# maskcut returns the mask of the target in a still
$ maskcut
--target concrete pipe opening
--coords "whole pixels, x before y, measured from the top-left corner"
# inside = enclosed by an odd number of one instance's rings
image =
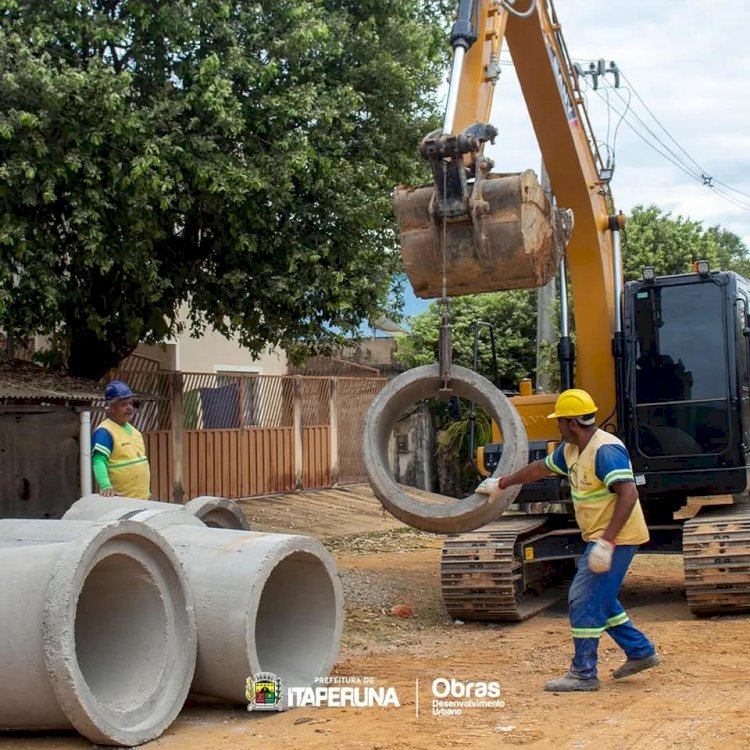
[[[85,682],[99,701],[113,709],[130,711],[147,695],[152,695],[159,686],[168,647],[168,616],[159,586],[140,562],[124,555],[112,555],[94,565],[87,577],[78,598],[75,620],[75,648],[77,661]]]
[[[101,744],[137,745],[158,737],[178,715],[189,690],[196,661],[197,633],[193,600],[179,562],[167,541],[157,532],[131,520],[94,524],[89,532],[73,542],[59,560],[49,583],[42,624],[45,662],[58,703],[73,724],[86,737]]]
[[[305,551],[297,551],[279,560],[263,584],[254,623],[249,624],[254,630],[256,658],[261,670],[276,673],[281,679],[284,687],[306,687],[312,685],[316,677],[327,674],[333,665],[337,653],[342,623],[341,600],[334,586],[334,579],[320,557]]]
[[[305,536],[173,525],[160,530],[171,543],[185,570],[195,600],[199,649],[192,689],[196,693],[247,705],[245,687],[247,678],[259,672],[272,672],[281,678],[285,687],[311,687],[316,677],[327,675],[336,661],[343,625],[343,593],[333,557],[318,540]]]
[[[464,498],[454,498],[422,491],[413,494],[395,481],[390,459],[390,443],[394,428],[403,414],[424,399],[438,397],[442,384],[438,365],[430,365],[406,371],[391,381],[376,397],[366,415],[363,442],[365,467],[373,491],[387,510],[404,523],[422,530],[440,533],[459,533],[479,528],[500,516],[519,494],[520,486],[512,487],[496,495],[473,494]],[[528,462],[528,441],[525,428],[519,414],[508,398],[488,380],[467,368],[453,366],[450,384],[454,395],[474,401],[486,410],[492,419],[500,425],[504,440],[502,456],[493,476],[507,475],[523,467]]]
[[[201,496],[193,499],[184,506],[184,512],[194,516],[200,520],[207,526],[213,528],[244,530],[250,530],[249,524],[242,510],[238,504],[225,498],[209,496]]]

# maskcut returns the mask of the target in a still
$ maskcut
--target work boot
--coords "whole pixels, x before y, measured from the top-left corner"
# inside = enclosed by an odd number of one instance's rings
[[[613,678],[618,679],[624,678],[658,665],[661,661],[660,656],[656,653],[640,659],[629,659],[612,673]]]
[[[550,692],[595,691],[600,689],[600,681],[596,678],[583,678],[569,671],[566,675],[560,678],[548,681],[545,685],[544,690]]]

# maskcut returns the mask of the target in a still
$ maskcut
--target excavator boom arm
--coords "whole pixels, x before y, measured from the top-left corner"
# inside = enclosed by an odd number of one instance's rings
[[[394,198],[399,219],[404,264],[417,296],[431,297],[544,286],[557,272],[563,250],[572,288],[576,336],[576,385],[591,392],[603,416],[615,415],[616,391],[612,344],[617,319],[616,302],[621,270],[611,231],[614,210],[608,182],[593,136],[584,103],[551,0],[538,0],[522,13],[497,0],[463,0],[451,35],[454,57],[444,129],[425,137],[421,153],[431,161],[434,184],[420,188],[397,188]],[[484,155],[485,143],[494,141],[497,129],[489,123],[501,49],[505,41],[510,51],[557,205],[572,212],[574,222],[551,205],[531,170],[518,175],[492,174],[493,163]],[[525,396],[515,399],[532,439],[555,438],[555,428],[545,419],[550,397]]]

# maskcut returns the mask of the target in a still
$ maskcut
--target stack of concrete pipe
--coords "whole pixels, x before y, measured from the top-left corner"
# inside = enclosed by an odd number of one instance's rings
[[[72,726],[95,743],[133,746],[157,738],[177,716],[189,691],[244,704],[246,679],[259,672],[275,673],[283,688],[312,686],[316,678],[327,675],[336,661],[343,623],[343,594],[334,561],[321,543],[307,536],[249,532],[244,515],[235,504],[221,498],[197,498],[184,506],[92,494],[76,502],[61,520],[0,520],[0,565],[4,572],[0,589],[0,659],[4,676],[0,683],[0,729],[52,729]]]

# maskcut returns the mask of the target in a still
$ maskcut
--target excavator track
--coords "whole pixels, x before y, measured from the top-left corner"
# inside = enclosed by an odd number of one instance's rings
[[[565,594],[558,568],[556,572],[550,564],[533,565],[533,575],[526,571],[520,556],[521,542],[533,535],[538,534],[550,516],[505,517],[472,532],[448,536],[443,545],[441,563],[441,580],[443,597],[448,614],[453,618],[463,620],[522,621],[559,601]]]
[[[750,504],[746,503],[706,510],[685,523],[683,534],[683,554],[687,600],[690,610],[697,615],[750,611]]]

